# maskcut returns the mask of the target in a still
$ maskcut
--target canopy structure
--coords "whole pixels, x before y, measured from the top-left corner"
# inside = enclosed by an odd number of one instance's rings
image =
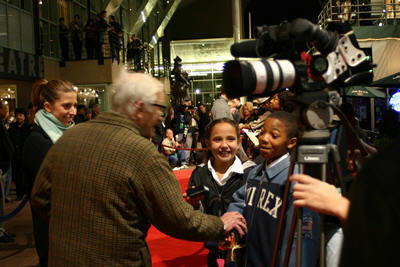
[[[386,97],[385,93],[381,91],[374,87],[354,86],[350,87],[348,87],[343,89],[344,95],[350,97],[358,97],[377,98],[384,98]]]
[[[383,87],[385,88],[400,87],[400,72],[397,72],[397,73],[390,75],[376,81],[371,84],[373,86]]]
[[[379,90],[378,87],[362,86],[351,86],[353,87],[348,87],[344,88],[341,90],[342,96],[351,97],[359,97],[370,98],[370,102],[371,122],[371,130],[375,132],[375,98],[385,98],[387,97],[385,93]]]

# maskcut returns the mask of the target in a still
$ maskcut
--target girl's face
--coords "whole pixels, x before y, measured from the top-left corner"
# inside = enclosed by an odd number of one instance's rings
[[[52,103],[45,101],[44,105],[44,109],[47,111],[52,113],[60,122],[66,126],[70,126],[73,120],[73,118],[76,114],[77,98],[77,93],[75,92],[58,92],[59,99],[56,100]]]
[[[215,163],[229,163],[229,162],[233,163],[237,151],[240,144],[235,128],[231,124],[224,122],[215,125],[211,131],[210,138],[206,142],[208,148],[211,152],[215,160]]]

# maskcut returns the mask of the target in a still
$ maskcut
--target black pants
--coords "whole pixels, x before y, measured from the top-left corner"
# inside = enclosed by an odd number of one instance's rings
[[[62,57],[64,61],[67,60],[69,60],[69,52],[68,43],[68,39],[60,39],[60,45],[61,49]]]
[[[34,210],[31,205],[32,218],[33,222],[33,233],[35,241],[36,250],[39,258],[40,263],[40,267],[47,267],[48,263],[48,259],[49,239],[48,233],[49,231],[49,222],[44,220],[38,216]]]
[[[12,161],[12,180],[14,181],[16,188],[16,194],[18,200],[24,196],[24,188],[22,182],[23,182],[22,179],[23,174],[22,171],[22,157],[15,157]]]
[[[137,70],[141,70],[141,50],[134,50],[134,59],[135,69]]]
[[[76,60],[80,60],[82,57],[82,42],[79,38],[75,38],[73,41],[73,43],[75,58]]]
[[[110,49],[112,60],[113,62],[114,58],[116,58],[119,65],[120,61],[120,57],[119,53],[120,51],[119,46],[117,46],[113,44],[114,45],[110,45]]]
[[[86,39],[86,46],[87,58],[90,59],[95,59],[93,58],[97,57],[97,41],[92,39]]]

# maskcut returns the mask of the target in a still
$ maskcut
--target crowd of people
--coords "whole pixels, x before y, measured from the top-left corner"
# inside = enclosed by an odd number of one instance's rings
[[[113,15],[109,16],[107,22],[107,11],[102,11],[93,18],[89,18],[84,26],[80,17],[77,13],[68,27],[64,17],[59,18],[59,38],[61,50],[61,55],[64,62],[72,59],[81,61],[83,45],[86,49],[86,53],[87,59],[98,59],[100,64],[103,64],[106,53],[106,48],[108,45],[112,61],[116,60],[118,64],[123,61],[126,53],[128,63],[133,69],[138,70],[142,68],[141,63],[144,49],[144,45],[140,39],[134,34],[130,36],[125,49],[123,34],[123,28]],[[72,42],[73,52],[73,57],[71,58],[71,54],[69,50],[70,44]]]
[[[0,102],[1,128],[0,179],[2,186],[10,174],[16,185],[18,201],[26,194],[30,197],[35,243],[41,266],[64,266],[119,265],[151,266],[151,257],[145,239],[151,224],[168,235],[187,240],[203,241],[209,252],[207,262],[209,266],[227,266],[227,250],[221,248],[238,241],[244,249],[237,250],[235,258],[238,266],[270,266],[272,262],[279,266],[295,266],[297,242],[291,242],[291,226],[296,207],[303,207],[303,212],[299,216],[302,223],[303,234],[301,242],[303,247],[302,266],[316,266],[320,260],[320,229],[321,213],[333,217],[333,226],[323,228],[327,231],[325,264],[329,267],[344,266],[372,266],[384,261],[386,266],[390,266],[394,259],[389,253],[394,252],[399,211],[392,200],[399,198],[393,190],[398,183],[394,178],[398,165],[384,165],[394,160],[378,152],[369,161],[376,159],[377,167],[353,170],[351,177],[352,194],[344,196],[337,187],[299,172],[298,166],[292,161],[302,130],[294,113],[294,94],[286,89],[271,96],[244,103],[227,97],[222,86],[221,94],[208,112],[205,105],[194,106],[190,98],[185,98],[182,104],[174,107],[165,105],[164,85],[148,74],[123,72],[112,85],[111,96],[112,111],[100,112],[98,104],[91,110],[77,103],[77,90],[70,82],[61,80],[40,80],[34,84],[31,95],[31,106],[28,113],[21,109],[14,110],[15,120],[6,129],[7,104]],[[195,167],[188,184],[189,189],[201,189],[202,194],[182,193],[172,169],[187,168],[188,164]],[[0,225],[0,242],[12,242],[15,238]],[[396,143],[383,152],[390,153],[398,147]],[[362,238],[363,244],[359,246],[357,238]],[[387,176],[378,178],[382,171]]]

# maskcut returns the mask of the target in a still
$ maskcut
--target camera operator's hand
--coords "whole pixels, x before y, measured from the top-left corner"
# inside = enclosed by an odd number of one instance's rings
[[[296,200],[292,203],[297,207],[307,207],[315,211],[326,214],[336,216],[343,222],[347,219],[348,209],[349,211],[350,202],[347,198],[343,197],[334,186],[316,179],[304,174],[296,174],[290,177],[291,182],[297,182],[293,188],[293,196]]]
[[[220,217],[224,224],[225,228],[225,234],[227,234],[233,230],[236,229],[239,234],[240,237],[244,237],[242,236],[247,233],[247,224],[245,219],[240,213],[236,212],[226,212]]]

